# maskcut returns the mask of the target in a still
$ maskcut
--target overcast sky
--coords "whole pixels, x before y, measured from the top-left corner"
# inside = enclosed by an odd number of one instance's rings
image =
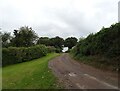
[[[51,37],[58,36],[63,37],[65,38],[70,36],[74,36],[78,38],[87,36],[90,33],[94,33],[99,31],[103,26],[108,27],[112,24],[117,22],[118,20],[118,1],[120,0],[0,0],[0,28],[2,28],[2,31],[13,32],[14,29],[18,29],[22,26],[27,26],[32,27],[35,32],[40,36],[46,36]]]

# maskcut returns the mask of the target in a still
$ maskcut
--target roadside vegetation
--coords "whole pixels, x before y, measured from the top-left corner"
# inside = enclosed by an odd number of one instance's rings
[[[5,66],[18,63],[24,62],[39,58],[45,56],[49,53],[54,52],[58,53],[62,52],[63,48],[64,47],[68,47],[70,49],[74,46],[75,46],[77,42],[77,38],[73,37],[69,37],[64,40],[64,39],[58,36],[52,38],[46,37],[38,37],[38,36],[32,28],[27,26],[23,26],[25,27],[21,27],[17,30],[15,30],[14,29],[12,37],[10,33],[4,32],[5,33],[0,32],[0,34],[2,38],[2,66]]]
[[[75,46],[77,42],[77,38],[73,37],[69,37],[65,39],[62,38],[58,36],[50,38],[48,37],[39,37],[31,27],[25,26],[24,27],[20,27],[17,31],[16,28],[13,32],[13,35],[10,34],[12,33],[6,32],[0,32],[0,36],[2,37],[2,46],[3,48],[14,47],[29,47],[37,45],[41,45],[41,44],[50,47],[48,48],[53,48],[53,47],[57,49],[55,51],[58,53],[62,52],[63,47],[68,47],[70,49],[74,46]]]
[[[52,58],[57,57],[55,56],[61,55],[58,53],[61,53],[64,46],[64,44],[65,40],[62,38],[58,36],[52,38],[44,37],[39,37],[31,27],[26,26],[13,31],[13,35],[11,37],[11,34],[7,32],[0,32],[0,36],[2,37],[2,77],[2,88],[5,89],[57,89],[61,87],[59,86],[61,85],[57,84],[57,80],[48,67],[48,61]],[[72,42],[70,42],[78,39],[70,40],[73,39],[72,37],[65,43],[69,42],[69,46]],[[71,46],[73,46],[76,44],[74,43],[75,44]]]
[[[54,47],[50,47],[43,45],[35,45],[37,46],[25,47],[14,47],[2,48],[2,66],[5,66],[14,64],[28,61],[35,59],[40,58],[47,55],[48,53],[52,53],[56,52],[57,49]]]
[[[47,52],[47,47],[43,45],[36,45],[38,46],[26,47],[15,47],[3,48],[2,50],[2,54],[3,54],[2,58],[3,62],[2,60],[2,66],[4,66],[14,64],[23,62],[28,61],[42,57],[47,55],[48,51]]]
[[[62,38],[58,36],[52,38],[46,37],[38,37],[38,36],[33,29],[26,26],[19,29],[13,31],[13,35],[12,37],[10,33],[1,33],[0,31],[0,34],[2,38],[2,62],[3,74],[2,72],[3,80],[2,78],[3,85],[3,89],[51,89],[60,88],[56,82],[57,80],[48,67],[48,61],[51,59],[61,54],[56,54],[62,52],[63,47],[68,47],[68,51],[66,52],[70,52],[74,58],[82,62],[93,66],[99,68],[119,71],[120,67],[120,34],[120,23],[115,23],[117,24],[112,25],[108,28],[102,28],[98,33],[92,34],[85,38],[80,38],[79,43],[76,37],[69,37],[65,39]]]
[[[71,52],[75,58],[81,61],[81,62],[89,64],[99,68],[105,69],[116,70],[118,71],[120,68],[120,39],[120,23],[117,23],[112,25],[108,28],[104,28],[104,27],[98,32],[94,34],[91,34],[89,35],[85,38],[80,39],[80,40],[76,46],[71,50]]]
[[[8,66],[4,67],[3,67],[2,71],[3,69],[2,78],[3,76],[2,81],[3,82],[2,85],[3,89],[59,89],[61,85],[57,84],[57,80],[55,76],[53,75],[51,71],[48,67],[48,64],[49,60],[59,55],[60,54],[55,53],[51,53],[44,57],[26,62],[21,63]]]

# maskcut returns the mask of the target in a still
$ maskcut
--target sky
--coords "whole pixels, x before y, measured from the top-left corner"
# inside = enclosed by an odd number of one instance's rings
[[[27,26],[32,27],[32,28],[38,35],[40,37],[44,36],[51,37],[59,36],[64,38],[71,37],[75,37],[79,38],[81,37],[85,37],[91,33],[95,33],[99,31],[103,26],[108,27],[113,24],[118,22],[118,1],[120,0],[0,0],[0,27],[2,32],[9,32],[13,33],[14,28],[15,29],[18,29],[23,26]]]

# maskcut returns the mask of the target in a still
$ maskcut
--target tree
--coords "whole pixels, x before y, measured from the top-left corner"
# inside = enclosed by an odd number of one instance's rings
[[[2,47],[8,47],[10,44],[10,40],[11,38],[10,33],[4,32],[6,33],[0,33],[2,38]]]
[[[40,37],[37,42],[37,44],[43,44],[47,46],[51,45],[50,44],[50,39],[47,37]]]
[[[73,37],[68,37],[70,38],[65,39],[64,44],[64,46],[69,48],[70,49],[77,44],[77,38]]]
[[[62,48],[64,43],[64,39],[59,37],[58,35],[57,37],[53,38],[50,39],[50,45],[55,47],[56,48],[60,48],[61,52],[62,50]]]
[[[110,58],[115,57],[117,58],[120,54],[120,35],[119,37],[120,31],[120,23],[115,23],[117,24],[112,25],[108,28],[104,28],[104,27],[98,32],[94,34],[93,33],[88,35],[85,39],[80,40],[77,45],[74,49],[75,50],[77,51],[75,52],[73,52],[79,55],[87,56],[90,55],[100,55]]]
[[[26,47],[31,46],[35,44],[37,40],[36,39],[38,38],[36,34],[32,29],[33,28],[30,28],[27,26],[23,27],[22,27],[18,30],[14,30],[14,37],[11,42],[12,42],[13,46],[20,47]]]

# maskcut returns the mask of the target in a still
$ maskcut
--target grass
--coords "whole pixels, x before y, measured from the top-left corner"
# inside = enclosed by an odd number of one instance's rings
[[[0,91],[2,88],[2,68],[0,66]]]
[[[93,55],[95,56],[78,56],[80,55],[76,56],[72,56],[74,55],[70,53],[71,57],[75,59],[79,62],[83,62],[82,63],[90,65],[96,68],[103,69],[101,70],[106,70],[115,71],[115,72],[119,70],[117,69],[120,69],[118,65],[118,63],[117,58],[113,59],[115,58],[109,59],[103,56]]]
[[[3,89],[56,89],[60,88],[57,83],[57,78],[53,75],[51,70],[48,67],[48,61],[53,58],[59,55],[60,54],[54,53],[50,54],[48,54],[48,55],[39,59],[34,60],[27,62],[22,63],[9,66],[5,67],[3,67],[2,72],[2,83],[3,81],[2,85]]]

